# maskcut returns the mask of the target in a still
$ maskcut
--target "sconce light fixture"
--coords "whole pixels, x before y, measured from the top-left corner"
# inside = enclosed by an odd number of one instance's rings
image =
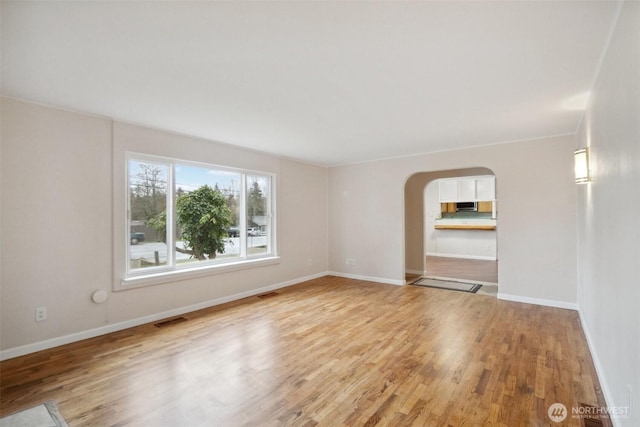
[[[589,147],[580,149],[574,151],[575,182],[581,184],[590,182],[589,163]]]

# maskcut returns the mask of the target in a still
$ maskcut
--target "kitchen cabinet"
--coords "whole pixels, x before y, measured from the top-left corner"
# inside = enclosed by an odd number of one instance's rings
[[[456,203],[452,202],[448,203],[441,203],[441,212],[444,213],[455,213],[456,211]]]
[[[490,176],[484,177],[474,177],[446,179],[439,180],[439,201],[442,203],[489,201],[495,199],[495,177]]]
[[[493,205],[492,201],[479,201],[477,207],[478,205],[478,212],[485,213],[491,213],[493,210]]]
[[[457,191],[458,201],[476,201],[476,179],[465,179],[463,180],[457,180]]]
[[[439,198],[441,203],[452,202],[456,202],[458,199],[458,180],[440,180],[439,183]]]
[[[479,178],[475,179],[476,200],[491,200],[495,199],[495,177],[488,177],[486,178]]]

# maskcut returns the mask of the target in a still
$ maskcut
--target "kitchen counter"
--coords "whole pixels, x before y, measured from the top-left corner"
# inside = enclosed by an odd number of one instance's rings
[[[453,230],[457,229],[470,230],[495,230],[497,225],[491,225],[469,224],[436,224],[434,228],[437,229],[448,229]]]
[[[497,255],[497,219],[489,213],[464,212],[450,213],[441,212],[440,216],[436,214],[427,224],[430,231],[424,234],[426,242],[425,249],[427,255],[476,259],[495,260]]]
[[[434,228],[438,230],[496,230],[496,219],[486,218],[442,218],[436,220]]]

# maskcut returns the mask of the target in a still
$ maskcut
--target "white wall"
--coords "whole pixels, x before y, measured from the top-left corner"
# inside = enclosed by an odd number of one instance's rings
[[[195,306],[200,306],[325,273],[328,265],[327,196],[327,169],[200,139],[114,122],[110,119],[69,112],[11,99],[2,98],[1,229],[1,356],[7,357],[116,328]],[[114,166],[123,160],[119,156],[123,147],[144,149],[155,143],[164,154],[189,159],[195,155],[205,161],[274,172],[277,176],[277,223],[280,264],[112,293],[113,270],[112,249],[115,219],[113,213]],[[90,295],[96,288],[109,291],[109,302],[99,305],[91,302]],[[36,323],[34,317],[37,306],[47,306],[48,320]],[[112,127],[116,130],[118,141],[112,144]]]
[[[424,224],[425,254],[437,254],[438,248],[436,238],[436,230],[434,229],[436,221],[441,214],[441,205],[439,201],[439,188],[438,179],[430,182],[426,185],[423,193],[424,201]]]
[[[500,202],[500,226],[498,232],[498,257],[500,261],[499,280],[502,298],[521,300],[575,308],[576,300],[576,268],[575,185],[573,181],[573,152],[575,145],[575,136],[571,135],[462,150],[449,151],[331,168],[329,172],[329,223],[330,241],[329,267],[331,271],[351,277],[367,277],[392,283],[403,283],[405,271],[405,211],[405,181],[414,173],[480,167],[488,168],[495,174],[497,198]],[[354,258],[357,265],[345,265],[345,258]]]
[[[1,324],[2,350],[104,325],[106,307],[90,304],[90,291],[100,286],[111,287],[111,123],[103,118],[66,113],[61,111],[2,99],[2,213],[1,224],[2,268],[1,285],[2,297]],[[35,307],[47,306],[49,320],[37,323],[34,319]]]
[[[578,186],[578,213],[579,245],[578,270],[579,274],[578,299],[583,325],[609,406],[625,407],[631,405],[631,416],[613,419],[616,426],[640,426],[640,215],[640,3],[627,1],[623,4],[620,16],[600,71],[579,136],[576,148],[590,146],[593,183]],[[629,387],[633,392],[630,400]]]

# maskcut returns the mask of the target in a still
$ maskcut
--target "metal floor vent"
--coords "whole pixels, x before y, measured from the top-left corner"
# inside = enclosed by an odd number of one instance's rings
[[[158,328],[172,325],[183,322],[188,320],[184,317],[178,317],[166,320],[153,324]]]
[[[600,427],[604,426],[602,419],[599,412],[601,408],[596,407],[596,406],[583,403],[579,403],[579,407],[582,420],[585,427]],[[608,415],[606,418],[609,419]]]
[[[258,298],[269,298],[274,297],[279,295],[279,293],[274,291],[275,292],[264,293],[266,294],[257,295]]]

